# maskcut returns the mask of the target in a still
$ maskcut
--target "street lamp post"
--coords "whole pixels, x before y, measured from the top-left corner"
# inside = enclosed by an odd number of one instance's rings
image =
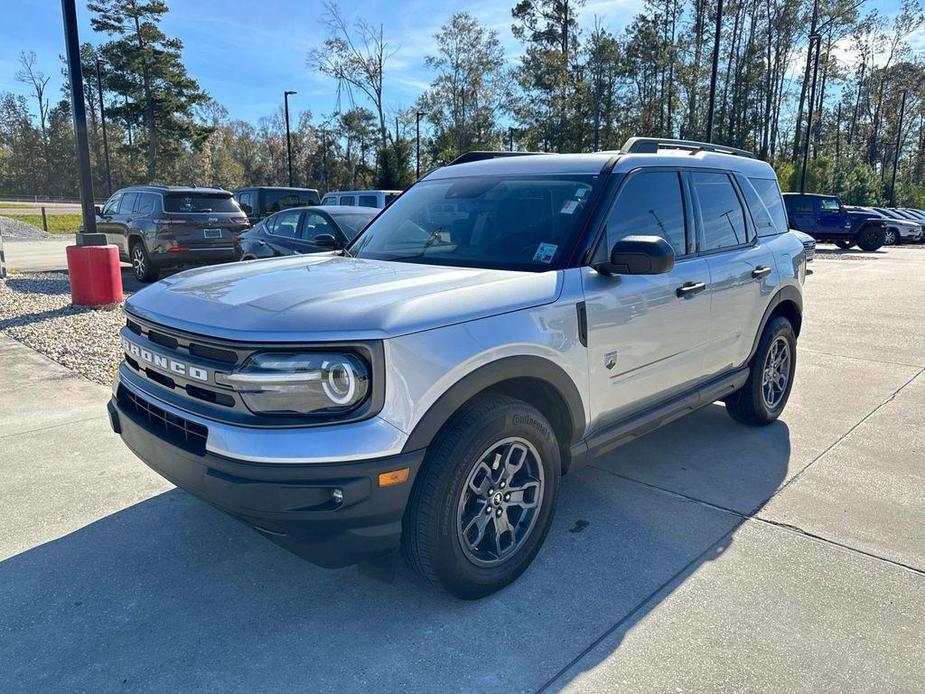
[[[91,175],[88,137],[77,20],[75,0],[62,0],[62,9],[66,47],[66,53],[71,100],[75,131],[77,168],[81,201],[83,229],[84,234],[97,234],[92,180]]]
[[[901,140],[907,91],[906,89],[901,92],[901,106],[895,147],[891,186],[890,197],[890,207],[895,207],[895,191],[897,172],[901,146]]]
[[[706,130],[706,141],[713,143],[713,138],[714,119],[715,109],[715,100],[720,49],[720,38],[723,8],[723,0],[718,0],[717,7],[714,47],[710,88],[707,123]]]
[[[815,100],[820,48],[821,44],[821,34],[815,33],[810,35],[810,53],[813,49],[813,42],[815,42],[815,51],[813,73],[811,86],[806,129],[804,141],[800,187],[800,193],[804,195],[808,161],[808,153],[813,122]]]
[[[96,72],[101,122],[106,170],[107,192],[108,197],[112,195],[112,188],[111,171],[106,124],[105,115],[105,111],[101,75],[101,62],[97,58],[96,65]]]
[[[514,151],[514,129],[511,125],[509,128],[509,151],[512,152]]]
[[[415,148],[416,156],[416,178],[420,178],[420,121],[424,114],[422,111],[416,111],[416,144]]]
[[[289,187],[293,187],[292,162],[290,128],[289,118],[288,99],[289,95],[294,95],[298,92],[287,90],[284,93],[284,107],[286,131],[287,159],[288,173],[288,183]]]

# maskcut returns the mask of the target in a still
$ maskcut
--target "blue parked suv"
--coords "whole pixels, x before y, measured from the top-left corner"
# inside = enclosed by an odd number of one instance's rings
[[[837,196],[810,194],[784,193],[784,198],[790,227],[810,235],[818,242],[830,242],[845,250],[857,244],[863,251],[876,251],[885,243],[886,233],[886,220],[879,216],[868,212],[851,210],[845,207]]]

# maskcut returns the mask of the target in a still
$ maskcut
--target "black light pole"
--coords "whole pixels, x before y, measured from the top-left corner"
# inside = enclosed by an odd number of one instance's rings
[[[75,0],[62,0],[62,7],[69,81],[76,142],[76,152],[84,234],[93,234],[97,232],[92,180],[90,166],[89,148],[80,54],[80,49]],[[78,234],[78,246],[81,240]]]
[[[895,207],[895,189],[898,165],[901,147],[901,140],[907,91],[903,89],[902,94],[900,114],[894,156],[892,177],[890,199],[890,207]]]
[[[514,129],[513,127],[509,127],[509,151],[512,152],[514,151]]]
[[[97,58],[96,65],[98,94],[99,100],[100,112],[106,170],[107,192],[108,197],[112,195],[112,186],[110,160],[107,135],[103,94],[101,75],[101,63]]]
[[[424,113],[420,111],[416,111],[416,148],[415,146],[416,153],[416,178],[420,178],[420,122]]]
[[[810,35],[810,52],[812,52],[813,42],[815,42],[815,56],[808,111],[807,123],[804,142],[800,188],[800,193],[804,195],[808,161],[808,153],[813,122],[817,78],[819,58],[819,50],[821,43],[821,35],[817,33]]]
[[[290,128],[289,119],[288,98],[290,95],[294,95],[298,92],[286,90],[288,91],[284,91],[284,107],[286,127],[287,160],[288,172],[288,183],[289,187],[293,187],[292,164],[291,147]]]
[[[717,0],[717,8],[715,34],[713,58],[709,100],[707,124],[706,131],[706,142],[713,142],[713,135],[717,78],[720,49],[720,38],[723,7],[723,0]]]

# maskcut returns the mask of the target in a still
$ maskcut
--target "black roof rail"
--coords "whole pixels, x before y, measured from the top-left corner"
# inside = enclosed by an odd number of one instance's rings
[[[491,159],[520,156],[527,156],[545,154],[541,152],[522,152],[500,151],[470,151],[459,156],[446,165],[449,166]]]
[[[631,137],[624,143],[622,150],[627,153],[656,153],[661,149],[677,149],[686,150],[693,154],[702,151],[734,155],[750,158],[755,158],[754,154],[746,150],[714,143],[706,143],[690,140],[638,137]]]

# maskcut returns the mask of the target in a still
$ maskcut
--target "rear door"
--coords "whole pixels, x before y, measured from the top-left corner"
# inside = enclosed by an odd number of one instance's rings
[[[111,196],[104,205],[100,215],[97,220],[97,231],[106,235],[107,243],[117,245],[121,250],[122,246],[118,241],[119,234],[116,224],[116,218],[123,193],[117,192]]]
[[[669,241],[676,253],[674,269],[665,274],[606,276],[589,267],[583,269],[583,286],[587,313],[592,429],[602,428],[640,408],[686,389],[702,379],[704,364],[704,349],[709,337],[709,272],[706,261],[697,256],[689,202],[681,184],[681,174],[675,169],[637,171],[626,176],[608,215],[603,241],[596,251],[596,258],[606,258],[615,242],[628,235],[658,235]]]
[[[792,228],[799,230],[811,235],[818,234],[813,198],[801,195],[786,195],[785,200],[789,223]]]
[[[300,230],[303,212],[297,209],[290,209],[277,213],[267,221],[267,234],[264,240],[272,250],[274,255],[283,256],[303,252],[306,245],[300,237]]]
[[[756,191],[744,177],[735,178],[726,172],[691,171],[689,176],[694,204],[702,236],[702,249],[710,271],[710,306],[711,344],[705,355],[706,372],[710,375],[717,375],[741,366],[747,358],[766,305],[778,281],[777,272],[772,253],[758,238],[757,226],[772,228],[775,224]]]
[[[842,235],[849,234],[851,230],[851,223],[848,215],[838,199],[834,197],[816,197],[818,227],[823,233],[833,235]]]

